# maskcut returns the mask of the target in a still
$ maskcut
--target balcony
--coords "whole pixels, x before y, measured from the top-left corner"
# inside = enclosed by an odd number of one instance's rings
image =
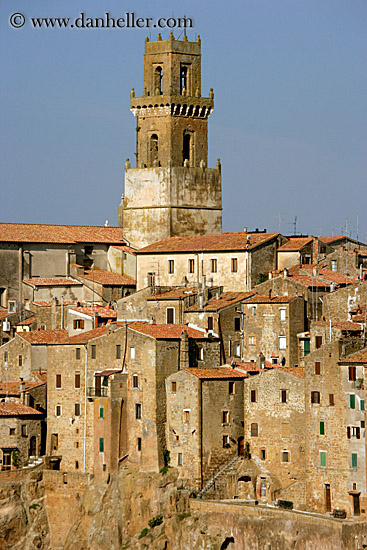
[[[106,387],[99,387],[101,388],[95,387],[87,387],[87,397],[92,398],[103,397],[107,397],[108,395],[108,388]]]

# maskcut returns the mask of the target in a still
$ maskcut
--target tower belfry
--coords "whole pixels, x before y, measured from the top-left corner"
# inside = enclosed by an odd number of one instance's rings
[[[221,173],[219,159],[215,169],[207,169],[208,143],[208,119],[214,107],[214,94],[212,88],[207,98],[201,96],[201,44],[200,37],[194,42],[189,42],[185,34],[182,41],[175,40],[172,33],[168,40],[163,41],[159,33],[157,41],[151,42],[146,37],[144,61],[144,86],[142,96],[136,98],[134,88],[131,92],[131,110],[136,118],[136,168],[131,168],[128,160],[125,165],[125,192],[119,209],[119,225],[124,227],[124,235],[134,246],[141,247],[171,236],[220,233],[222,229],[221,200]]]

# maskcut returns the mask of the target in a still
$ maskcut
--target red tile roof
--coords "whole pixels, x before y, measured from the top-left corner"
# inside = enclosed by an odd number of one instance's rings
[[[243,373],[242,373],[231,367],[223,366],[224,367],[210,368],[190,368],[184,367],[182,370],[186,371],[200,379],[236,379],[240,380],[245,378],[247,376]]]
[[[312,276],[302,275],[296,275],[289,277],[289,280],[303,285],[309,288],[311,287],[315,287],[319,288],[328,289],[330,288],[330,283],[323,281]]]
[[[112,319],[117,318],[117,314],[116,310],[107,306],[93,305],[95,306],[75,306],[68,309],[74,311],[93,317],[95,312],[98,317],[105,318],[110,318]]]
[[[7,394],[17,396],[21,395],[20,394],[20,383],[19,381],[15,382],[6,382],[2,381],[1,383],[0,381],[0,394]],[[44,381],[32,382],[27,381],[26,383],[25,381],[25,391],[27,391],[44,384],[45,383]]]
[[[135,256],[136,254],[136,249],[133,248],[127,245],[113,245],[113,248],[115,248],[119,250]]]
[[[197,303],[185,309],[185,312],[190,311],[195,312],[199,312],[203,311],[212,312],[218,311],[229,306],[239,302],[246,301],[251,297],[256,295],[256,291],[238,292],[229,291],[221,294],[219,298],[213,297],[200,309]]]
[[[159,294],[155,294],[146,299],[149,301],[162,300],[175,300],[191,296],[196,295],[198,291],[198,287],[177,287],[179,288],[174,288],[163,292]]]
[[[45,414],[31,407],[15,402],[0,402],[0,416],[6,417],[6,416],[10,417],[19,416],[43,416]]]
[[[122,275],[103,270],[92,270],[83,275],[80,275],[80,277],[87,280],[92,281],[98,284],[109,286],[136,286],[136,280],[130,276]]]
[[[363,329],[362,325],[357,324],[356,322],[350,321],[335,321],[333,322],[332,323],[332,328],[338,329],[344,331],[361,332]],[[316,324],[328,327],[330,326],[328,322],[320,321],[314,321],[313,325],[314,324]]]
[[[334,236],[318,237],[321,242],[328,244],[342,240],[346,241],[346,236],[344,235],[342,236]]]
[[[22,332],[18,333],[16,335],[25,340],[29,343],[33,345],[37,345],[38,344],[42,345],[47,344],[64,344],[68,342],[68,332],[62,328],[58,330],[53,330],[49,331],[45,330],[41,330],[26,332]]]
[[[345,358],[344,358],[339,362],[346,363],[362,363],[367,366],[367,348],[362,349],[362,350],[355,352],[351,354]]]
[[[198,339],[202,339],[206,338],[204,331],[200,331],[192,328],[187,325],[163,324],[153,324],[141,322],[134,322],[129,324],[129,328],[136,331],[141,333],[152,337],[158,339],[179,339],[183,331],[187,332],[189,338]]]
[[[212,235],[194,236],[172,237],[163,240],[138,250],[137,254],[146,253],[183,252],[218,251],[228,251],[251,250],[262,244],[273,239],[279,235],[279,233],[249,233],[240,232],[236,233],[224,233]],[[249,241],[246,240],[249,235]]]
[[[332,271],[332,270],[322,267],[320,267],[318,274],[313,276],[318,278],[326,280],[329,282],[333,282],[337,284],[352,284],[356,282],[354,278],[348,277],[341,273]],[[303,266],[301,270],[313,273],[312,272],[313,266],[307,267]]]
[[[24,279],[24,282],[28,284],[36,287],[49,286],[71,286],[76,285],[81,286],[82,283],[74,279],[66,278],[33,278],[29,279]]]
[[[309,244],[313,241],[313,237],[306,237],[302,238],[296,237],[297,238],[292,238],[280,247],[278,248],[278,252],[287,251],[296,251],[300,250],[305,246]]]
[[[33,377],[38,379],[40,382],[41,383],[46,383],[47,381],[47,372],[32,371],[32,373]]]
[[[295,299],[299,298],[300,297],[296,295],[288,296],[274,296],[270,297],[265,295],[256,295],[256,296],[249,298],[246,302],[247,304],[252,303],[256,304],[263,303],[289,303]]]
[[[52,243],[63,243],[67,244],[88,243],[124,244],[122,228],[116,227],[90,226],[60,225],[38,224],[10,223],[0,223],[0,242],[15,242]]]
[[[302,367],[284,367],[279,365],[275,365],[275,368],[293,375],[298,377],[300,378],[304,378],[304,368]]]
[[[98,373],[95,373],[95,377],[107,376],[107,377],[112,375],[121,373],[123,372],[122,369],[107,369],[103,371]]]
[[[102,336],[106,333],[107,327],[110,325],[104,325],[97,328],[93,329],[89,331],[83,332],[79,334],[74,335],[69,338],[67,343],[72,344],[84,344],[93,339]]]
[[[35,306],[44,307],[51,307],[52,303],[51,301],[41,300],[39,301],[35,301],[31,303],[37,305]],[[58,306],[64,305],[63,306],[75,305],[79,302],[73,301],[64,300],[62,305],[61,300],[55,305]]]
[[[33,316],[28,318],[28,319],[21,321],[20,321],[16,324],[19,326],[24,326],[30,325],[36,321],[37,319],[37,317],[33,315]]]

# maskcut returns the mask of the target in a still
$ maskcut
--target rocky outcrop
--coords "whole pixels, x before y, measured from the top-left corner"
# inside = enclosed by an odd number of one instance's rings
[[[10,481],[0,481],[0,550],[49,550],[49,529],[47,517],[44,507],[45,490],[42,481],[42,470],[38,469],[25,475],[24,480]]]

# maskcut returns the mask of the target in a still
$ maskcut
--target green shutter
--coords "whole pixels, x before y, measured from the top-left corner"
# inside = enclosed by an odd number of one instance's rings
[[[99,409],[99,416],[102,420],[104,417],[104,409],[105,408],[101,407]]]
[[[361,399],[360,402],[360,410],[363,411],[365,410],[365,401]]]
[[[357,455],[356,453],[352,453],[352,467],[356,468],[357,466]]]
[[[320,422],[320,435],[324,435],[325,433],[325,424],[324,422]]]
[[[100,452],[104,452],[104,438],[99,438],[99,450]]]
[[[310,340],[304,340],[304,355],[306,355],[310,353]]]
[[[350,394],[350,407],[351,409],[355,409],[355,396],[354,394]]]
[[[326,452],[320,452],[320,466],[326,467]]]

